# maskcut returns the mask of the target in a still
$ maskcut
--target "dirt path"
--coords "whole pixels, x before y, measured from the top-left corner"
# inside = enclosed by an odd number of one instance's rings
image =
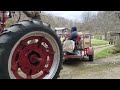
[[[58,79],[120,79],[120,56],[113,56],[115,57],[111,57],[102,59],[94,60],[93,62],[78,60],[71,60],[64,62],[63,70],[61,71],[60,76],[62,76]],[[99,53],[98,52],[109,47],[112,47],[108,45],[108,46],[105,47],[105,46],[101,48],[97,48],[95,49],[95,53]]]

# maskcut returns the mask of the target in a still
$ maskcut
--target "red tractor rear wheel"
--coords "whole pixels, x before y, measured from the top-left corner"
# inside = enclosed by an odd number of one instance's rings
[[[53,30],[48,27],[43,25],[41,22],[35,21],[22,21],[17,24],[10,27],[7,31],[0,35],[0,78],[3,79],[54,79],[58,78],[60,71],[62,68],[62,62],[63,64],[62,58],[63,60],[62,48],[61,43],[59,39]]]
[[[94,59],[94,51],[93,47],[89,47],[88,49],[87,47],[87,56],[88,54],[89,61],[93,61]]]
[[[93,55],[89,55],[89,61],[93,61]]]

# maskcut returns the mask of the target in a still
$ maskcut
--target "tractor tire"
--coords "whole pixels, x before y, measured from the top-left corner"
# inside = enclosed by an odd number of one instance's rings
[[[93,61],[94,57],[93,55],[89,55],[89,61]]]
[[[62,68],[63,60],[63,53],[62,46],[60,40],[54,31],[49,27],[44,25],[42,22],[34,20],[28,21],[30,20],[23,20],[25,21],[18,22],[18,23],[13,25],[6,30],[2,33],[0,35],[0,79],[57,79]]]
[[[87,54],[89,61],[93,61],[94,59],[94,51],[93,47],[89,47],[87,50]]]

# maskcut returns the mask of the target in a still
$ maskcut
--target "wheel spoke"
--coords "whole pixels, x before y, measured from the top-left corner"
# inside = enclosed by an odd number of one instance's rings
[[[42,42],[44,41],[44,37],[40,37],[39,39],[38,37],[38,43],[37,41],[38,47],[39,48],[40,47]]]
[[[26,79],[32,79],[32,76],[30,75],[28,75]]]
[[[44,68],[43,71],[44,74],[49,74],[49,70],[46,68]]]
[[[32,68],[29,72],[29,74],[27,74],[27,78],[25,79],[32,79],[31,73],[32,75]]]
[[[12,71],[17,71],[18,69],[21,65],[20,64],[18,60],[15,64],[15,66],[14,64],[11,68]]]
[[[25,48],[27,43],[26,44],[23,40],[22,42],[21,40],[20,45],[22,48],[23,50]]]
[[[48,52],[48,54],[53,55],[54,55],[55,52]]]

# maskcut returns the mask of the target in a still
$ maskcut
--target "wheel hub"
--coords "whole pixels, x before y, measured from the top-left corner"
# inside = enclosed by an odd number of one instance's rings
[[[40,55],[36,53],[30,53],[28,56],[29,61],[32,65],[37,66],[42,62],[42,58],[40,58]],[[38,60],[41,59],[41,61]]]

